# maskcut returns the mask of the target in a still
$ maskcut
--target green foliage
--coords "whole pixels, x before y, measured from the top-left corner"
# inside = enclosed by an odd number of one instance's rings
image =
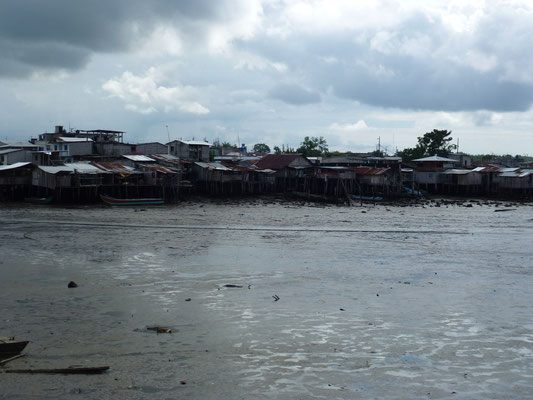
[[[404,161],[408,161],[419,158],[435,155],[446,157],[457,147],[453,144],[451,144],[452,139],[451,135],[452,131],[434,129],[433,131],[425,133],[423,137],[418,137],[418,144],[413,148],[406,148],[398,153]]]
[[[300,146],[296,151],[296,152],[301,154],[307,157],[317,157],[328,154],[328,146],[325,138],[321,137],[312,137],[306,136]]]
[[[270,147],[266,144],[262,143],[258,143],[253,146],[253,152],[256,153],[270,153],[271,151]]]
[[[223,142],[221,145],[222,148],[235,148],[238,146],[234,144],[232,145],[231,143],[227,142]]]
[[[274,146],[274,153],[277,154],[281,154],[282,152],[281,148],[278,146]]]
[[[293,148],[288,145],[287,146],[283,145],[281,150],[283,154],[293,154],[297,153],[297,150]]]

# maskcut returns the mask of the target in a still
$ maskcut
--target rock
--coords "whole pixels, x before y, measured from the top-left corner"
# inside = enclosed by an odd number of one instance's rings
[[[68,284],[68,288],[77,288],[78,286],[74,281],[70,281]]]

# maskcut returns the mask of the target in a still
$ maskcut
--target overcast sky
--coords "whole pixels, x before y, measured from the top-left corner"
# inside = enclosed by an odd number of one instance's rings
[[[501,1],[315,0],[311,1],[267,0],[94,0],[87,2],[67,0],[4,0],[0,1],[0,139],[24,140],[60,125],[77,129],[125,130],[128,142],[165,141],[169,138],[220,140],[236,143],[298,146],[304,136],[325,136],[331,150],[374,151],[379,138],[388,152],[415,145],[417,137],[433,129],[451,129],[463,152],[480,153],[533,154],[533,1]]]

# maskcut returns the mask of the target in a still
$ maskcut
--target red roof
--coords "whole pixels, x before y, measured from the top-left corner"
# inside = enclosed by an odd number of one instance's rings
[[[289,167],[291,163],[298,159],[303,157],[304,159],[308,161],[305,157],[300,154],[268,154],[263,158],[259,160],[255,164],[255,166],[260,169],[265,169],[280,170]],[[309,167],[311,164],[309,161]]]

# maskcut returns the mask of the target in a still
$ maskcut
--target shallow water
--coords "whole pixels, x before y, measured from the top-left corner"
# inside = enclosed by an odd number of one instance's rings
[[[84,398],[105,399],[180,398],[213,399],[258,398],[287,399],[303,398],[370,399],[524,399],[533,394],[533,207],[521,205],[513,211],[496,213],[493,206],[405,207],[380,206],[344,207],[273,203],[260,201],[219,203],[199,202],[144,210],[76,207],[1,206],[0,211],[0,335],[30,340],[25,357],[9,363],[8,368],[51,368],[72,365],[110,365],[110,372],[99,376],[71,376],[0,374],[0,399],[57,399]],[[172,334],[158,334],[145,328],[154,325],[172,328]],[[78,283],[79,288],[67,289],[70,279]],[[243,288],[227,288],[229,283]]]

